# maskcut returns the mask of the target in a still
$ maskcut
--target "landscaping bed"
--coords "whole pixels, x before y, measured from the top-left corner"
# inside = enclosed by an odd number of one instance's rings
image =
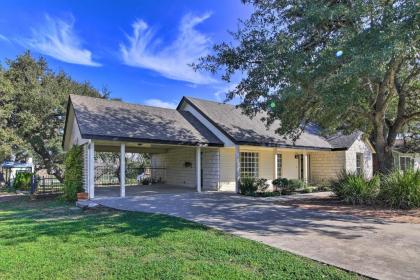
[[[182,219],[163,215],[118,211],[105,208],[83,211],[59,200],[47,199],[30,200],[26,197],[18,197],[12,201],[0,202],[0,279],[183,279],[356,279],[360,276],[249,240],[228,234]]]
[[[420,209],[403,210],[399,209],[389,209],[379,206],[355,205],[348,204],[334,196],[329,196],[325,197],[304,197],[294,200],[280,201],[276,201],[275,204],[295,207],[296,208],[312,210],[344,215],[353,215],[358,217],[383,219],[395,222],[407,223],[420,224]]]

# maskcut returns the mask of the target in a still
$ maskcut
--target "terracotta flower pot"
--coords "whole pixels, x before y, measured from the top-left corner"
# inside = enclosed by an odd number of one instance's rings
[[[80,200],[87,200],[88,198],[88,194],[85,192],[80,192],[82,193],[77,193],[77,199]]]

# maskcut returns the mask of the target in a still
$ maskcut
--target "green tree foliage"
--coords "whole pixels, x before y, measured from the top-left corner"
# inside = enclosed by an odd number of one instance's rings
[[[77,192],[81,192],[83,189],[83,146],[73,146],[66,154],[64,164],[65,168],[64,177],[64,196],[66,200],[72,201],[76,200]]]
[[[68,98],[69,93],[97,97],[108,97],[108,91],[100,92],[91,86],[88,82],[80,83],[72,79],[64,72],[55,73],[49,69],[47,63],[43,58],[35,59],[28,51],[15,59],[6,61],[6,67],[0,69],[0,160],[4,160],[14,154],[17,158],[32,155],[36,164],[36,169],[46,169],[48,173],[55,176],[61,181],[63,180],[63,166],[64,154],[61,146]]]
[[[17,173],[15,179],[14,177],[13,185],[13,189],[16,190],[21,190],[25,191],[30,190],[32,177],[32,173],[28,173],[20,172],[21,173]]]
[[[411,123],[420,119],[419,70],[419,32],[418,9],[414,0],[393,1],[363,0],[336,1],[244,0],[245,3],[253,5],[254,10],[250,18],[240,23],[238,31],[232,34],[236,44],[224,43],[214,46],[215,54],[202,58],[195,68],[222,74],[223,80],[230,81],[235,73],[241,72],[243,77],[237,86],[226,95],[228,99],[238,96],[243,99],[240,105],[249,116],[261,110],[268,111],[267,125],[272,124],[275,119],[280,119],[282,124],[277,131],[296,139],[308,123],[315,122],[325,128],[325,133],[331,133],[338,129],[350,132],[359,129],[369,134],[374,143],[381,171],[386,172],[391,169],[393,164],[391,150],[395,143],[396,135]]]

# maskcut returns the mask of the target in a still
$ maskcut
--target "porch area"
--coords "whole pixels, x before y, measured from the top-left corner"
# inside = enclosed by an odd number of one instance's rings
[[[172,194],[204,191],[209,189],[210,184],[217,184],[214,179],[214,171],[204,167],[208,167],[208,154],[214,155],[215,149],[203,146],[174,145],[168,144],[113,141],[102,141],[90,141],[84,145],[84,167],[85,189],[90,199],[108,197],[129,197],[159,194]],[[139,167],[132,167],[127,160],[129,156],[134,154],[147,155],[148,163]],[[112,166],[105,165],[101,159],[104,153],[118,162]],[[218,163],[213,161],[213,165]]]

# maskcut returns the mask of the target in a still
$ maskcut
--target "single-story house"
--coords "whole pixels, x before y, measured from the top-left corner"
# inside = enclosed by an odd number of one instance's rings
[[[335,178],[341,170],[362,172],[367,176],[372,176],[372,155],[374,151],[370,143],[358,132],[348,135],[339,134],[326,138],[318,134],[315,128],[308,128],[295,143],[275,133],[276,123],[269,128],[261,121],[262,113],[251,119],[234,106],[191,97],[183,97],[176,109],[168,109],[75,95],[71,95],[68,104],[66,123],[63,141],[63,146],[66,151],[73,145],[84,145],[85,188],[92,199],[95,195],[94,173],[95,169],[94,152],[99,151],[121,152],[121,162],[120,195],[125,197],[125,152],[151,153],[152,168],[162,168],[166,170],[163,180],[167,184],[194,188],[199,192],[203,190],[228,191],[239,191],[239,178],[246,176],[265,178],[270,182],[279,177],[298,179],[313,184],[325,182]]]
[[[413,149],[410,149],[403,140],[404,139],[397,139],[397,140],[394,147],[392,151],[394,160],[394,166],[399,170],[404,171],[408,169],[420,170],[420,147],[417,147]]]

